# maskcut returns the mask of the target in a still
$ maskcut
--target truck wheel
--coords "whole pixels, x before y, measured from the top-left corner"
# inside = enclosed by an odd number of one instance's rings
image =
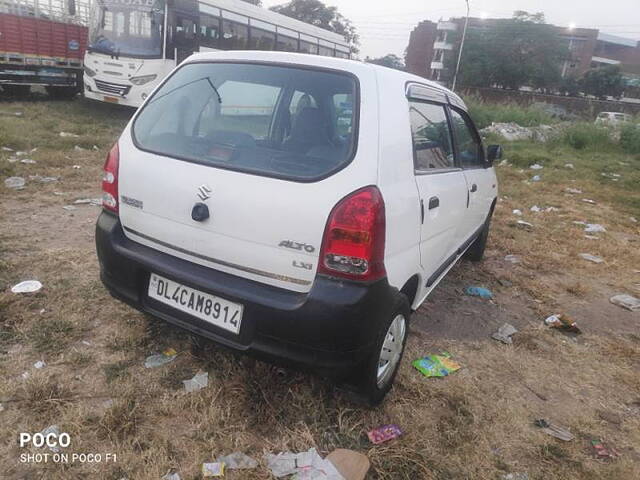
[[[487,218],[478,237],[476,239],[465,253],[464,257],[471,261],[478,262],[484,258],[484,254],[486,247],[488,236],[490,230],[490,226],[493,210],[493,208]]]
[[[403,293],[398,293],[392,313],[382,326],[379,337],[371,355],[365,366],[364,378],[360,389],[367,402],[372,406],[380,404],[392,386],[402,359],[408,334],[409,321],[411,313],[410,306],[407,298]]]
[[[74,97],[77,95],[78,91],[77,87],[61,86],[46,86],[45,89],[50,98],[57,99],[69,99]]]
[[[5,93],[10,96],[19,97],[23,97],[29,95],[30,91],[30,85],[12,85],[6,84],[1,87],[4,92]]]

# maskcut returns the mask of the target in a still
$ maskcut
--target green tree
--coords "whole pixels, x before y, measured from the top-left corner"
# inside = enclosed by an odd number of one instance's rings
[[[349,20],[339,13],[337,7],[330,7],[318,0],[293,0],[284,4],[271,7],[271,10],[330,31],[343,35],[350,45],[351,52],[355,54],[359,52],[359,37],[354,26]]]
[[[498,20],[492,28],[485,29],[469,28],[463,53],[458,80],[462,85],[481,86],[498,86],[508,89],[518,89],[523,86],[530,86],[537,89],[547,90],[558,86],[561,80],[561,64],[569,55],[568,48],[557,35],[553,27],[544,23],[543,13],[532,14],[522,11],[517,11],[512,19]],[[456,55],[449,55],[446,67],[452,72],[455,68]]]
[[[367,57],[365,60],[366,62],[375,64],[380,65],[391,68],[404,71],[405,69],[405,65],[401,58],[394,54],[388,54],[384,56],[377,58],[373,58]]]
[[[620,98],[624,91],[624,82],[618,65],[610,65],[603,67],[587,71],[581,80],[582,89],[584,93],[592,95],[600,99],[605,99],[609,96],[616,98]]]

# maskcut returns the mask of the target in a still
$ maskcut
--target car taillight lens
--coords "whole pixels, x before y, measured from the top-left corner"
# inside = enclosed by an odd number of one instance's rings
[[[119,157],[119,152],[118,143],[116,142],[109,152],[106,159],[104,167],[102,185],[103,194],[102,197],[102,204],[104,208],[118,214],[118,179]]]
[[[384,264],[385,226],[385,215],[384,202],[380,193],[376,187],[366,187],[351,194],[340,201],[334,208],[330,214],[324,234],[320,256],[319,273],[342,277],[355,280],[369,281],[378,279],[386,275]]]

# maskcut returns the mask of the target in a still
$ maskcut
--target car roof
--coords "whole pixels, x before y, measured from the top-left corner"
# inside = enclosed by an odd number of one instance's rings
[[[290,64],[340,70],[352,73],[357,76],[367,71],[374,71],[381,76],[403,84],[416,83],[438,91],[446,95],[452,103],[461,107],[466,110],[465,104],[457,94],[439,84],[419,76],[398,70],[362,61],[322,56],[300,53],[265,51],[220,51],[195,53],[182,63],[188,63],[218,60],[277,63]]]

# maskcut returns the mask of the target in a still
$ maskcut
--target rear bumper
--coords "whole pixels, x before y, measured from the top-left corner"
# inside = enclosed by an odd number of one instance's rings
[[[238,277],[195,264],[139,244],[126,238],[118,218],[104,211],[99,217],[96,228],[96,244],[103,282],[113,296],[140,310],[212,340],[227,347],[276,363],[286,363],[334,374],[347,375],[367,359],[379,334],[382,322],[390,316],[396,290],[384,279],[367,285],[319,276],[308,293],[292,292]],[[188,286],[244,305],[244,310],[240,333],[234,334],[148,297],[147,293],[150,271]]]

